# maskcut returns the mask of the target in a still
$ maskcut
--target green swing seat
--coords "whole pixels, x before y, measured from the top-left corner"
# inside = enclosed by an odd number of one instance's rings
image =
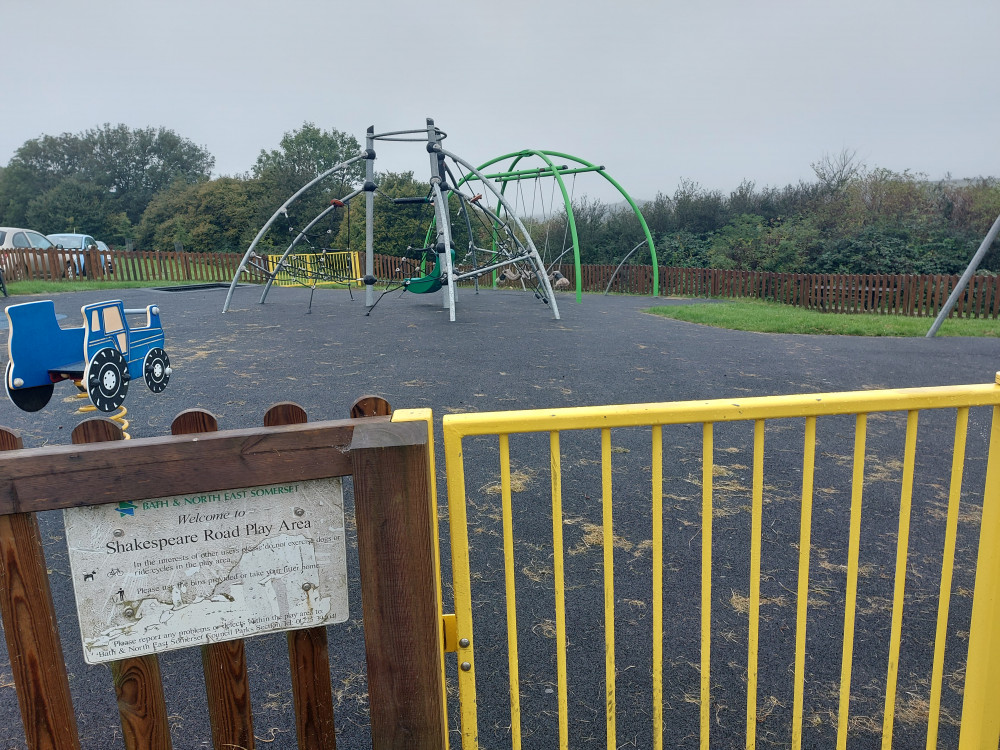
[[[404,280],[405,289],[410,292],[416,294],[432,293],[441,289],[444,283],[439,255],[435,254],[435,263],[433,268],[427,275],[420,277],[408,278]],[[454,263],[456,256],[454,249],[451,250],[452,262]]]

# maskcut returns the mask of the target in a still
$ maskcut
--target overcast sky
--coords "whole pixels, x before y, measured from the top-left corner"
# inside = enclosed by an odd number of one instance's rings
[[[5,164],[24,141],[46,134],[75,133],[107,123],[170,128],[214,154],[216,175],[248,172],[261,149],[275,149],[282,136],[307,121],[362,137],[370,124],[380,131],[421,128],[429,115],[449,136],[445,147],[475,164],[521,148],[557,150],[600,164],[637,199],[673,193],[682,178],[728,193],[745,178],[774,187],[814,178],[810,163],[849,148],[867,165],[924,173],[930,178],[1000,176],[1000,4],[999,0],[799,2],[719,0],[710,3],[610,0],[474,2],[207,0],[146,3],[133,0],[0,0],[0,24],[8,33],[0,78],[4,115],[0,135],[0,164]],[[418,144],[381,144],[376,169],[427,174],[427,156]],[[578,177],[576,193],[614,200],[598,175]]]

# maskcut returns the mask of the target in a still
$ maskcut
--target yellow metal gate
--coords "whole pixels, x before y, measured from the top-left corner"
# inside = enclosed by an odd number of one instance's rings
[[[455,611],[462,746],[528,747],[752,747],[769,745],[843,748],[856,743],[909,746],[997,749],[1000,722],[1000,385],[980,385],[653,404],[448,415],[443,418]]]
[[[332,252],[288,255],[275,275],[274,285],[281,287],[290,287],[300,285],[315,285],[320,287],[363,286],[359,253],[355,251],[336,251]],[[282,255],[267,255],[269,263],[272,269],[281,261]]]

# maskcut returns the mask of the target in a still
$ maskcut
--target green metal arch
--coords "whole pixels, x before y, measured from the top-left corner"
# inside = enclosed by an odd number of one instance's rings
[[[603,168],[578,157],[562,152],[547,150],[526,149],[498,156],[478,166],[480,172],[492,165],[507,159],[514,159],[503,174],[520,180],[519,174],[513,171],[518,162],[527,157],[534,156],[539,158],[547,165],[548,170],[539,170],[539,176],[554,177],[557,181],[563,198],[573,244],[576,275],[576,296],[578,302],[582,301],[582,274],[578,236],[570,199],[561,174],[564,170],[557,169],[550,157],[570,160],[587,168],[579,171],[596,171],[615,187],[632,209],[639,221],[642,228],[650,251],[653,270],[653,278],[654,296],[658,295],[658,266],[654,243],[646,222],[640,210],[631,197],[617,181],[608,174]],[[505,192],[507,180],[501,187],[501,193]]]

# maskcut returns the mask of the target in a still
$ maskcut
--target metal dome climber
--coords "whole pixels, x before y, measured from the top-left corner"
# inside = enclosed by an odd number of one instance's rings
[[[566,153],[548,150],[525,149],[497,157],[480,165],[478,171],[482,172],[493,165],[508,159],[512,160],[506,170],[467,178],[471,179],[494,180],[501,183],[501,194],[505,193],[508,184],[513,182],[519,185],[525,180],[538,180],[543,177],[555,179],[552,187],[553,197],[556,184],[559,188],[567,217],[566,232],[573,242],[568,248],[565,235],[558,255],[553,258],[548,257],[548,230],[546,234],[546,246],[542,254],[547,273],[551,273],[552,267],[569,249],[573,249],[576,280],[576,298],[579,303],[582,299],[582,275],[579,242],[572,205],[576,176],[582,173],[597,172],[619,192],[632,209],[640,224],[650,253],[653,272],[653,295],[656,296],[658,288],[658,266],[653,239],[640,209],[623,187],[606,172],[605,168]],[[515,169],[519,162],[534,156],[544,162],[544,166],[532,169]],[[579,166],[556,165],[552,159],[564,159],[574,162]],[[563,176],[573,175],[573,188],[568,192]],[[542,198],[541,207],[545,213],[544,194],[538,191]],[[553,202],[550,198],[549,211],[554,211]]]
[[[335,281],[363,282],[365,286],[365,304],[369,312],[376,305],[374,263],[374,196],[379,190],[374,169],[376,141],[424,142],[430,164],[430,191],[426,197],[388,198],[395,204],[421,202],[430,204],[434,210],[434,220],[425,247],[416,251],[434,262],[433,270],[416,277],[384,280],[398,288],[418,294],[443,290],[442,307],[449,309],[449,319],[454,322],[458,282],[474,281],[477,294],[479,277],[505,271],[520,279],[525,290],[530,285],[535,297],[550,307],[555,318],[559,320],[558,306],[543,262],[528,231],[501,190],[471,164],[443,147],[442,142],[447,136],[428,117],[425,129],[384,132],[376,134],[373,127],[368,127],[365,149],[355,156],[320,174],[287,199],[261,228],[244,255],[231,283],[222,312],[228,311],[241,273],[250,265],[265,271],[267,278],[260,300],[262,304],[278,273],[295,273],[292,252],[322,218],[363,194],[365,199],[365,269],[361,278],[329,277]],[[300,230],[272,268],[263,265],[257,251],[259,243],[280,216],[288,217],[288,208],[306,192],[324,180],[345,170],[360,160],[365,160],[365,180],[361,187],[334,201]],[[480,195],[466,194],[472,180],[479,180],[496,201],[496,209],[490,209]]]

